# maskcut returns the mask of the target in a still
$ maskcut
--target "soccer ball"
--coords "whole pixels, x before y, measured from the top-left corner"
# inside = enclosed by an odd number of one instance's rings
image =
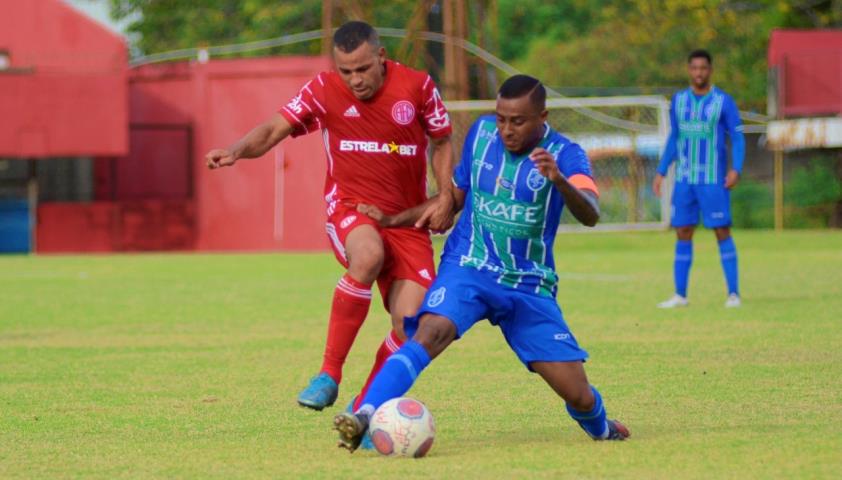
[[[387,401],[377,409],[370,420],[369,431],[376,450],[381,454],[387,456],[398,456],[418,458],[423,457],[431,448],[435,434],[435,425],[432,415],[424,404],[414,399],[406,397],[401,397]]]

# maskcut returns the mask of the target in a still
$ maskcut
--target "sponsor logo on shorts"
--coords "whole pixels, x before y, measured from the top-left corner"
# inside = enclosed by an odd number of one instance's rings
[[[395,103],[392,108],[392,117],[399,125],[408,125],[415,119],[415,107],[408,101],[402,100]]]
[[[553,339],[559,341],[567,340],[570,338],[570,334],[566,333],[558,333],[554,334]]]
[[[428,270],[429,269],[422,269],[418,271],[418,272],[421,277],[428,280],[431,280],[432,278]]]
[[[383,153],[388,154],[395,153],[402,156],[415,156],[418,149],[418,145],[407,144],[405,145],[397,144],[393,141],[389,143],[383,143],[374,141],[340,140],[339,150],[343,152]]]
[[[718,219],[725,218],[725,213],[723,212],[712,212],[711,214],[711,218]]]
[[[340,224],[340,228],[344,229],[351,225],[357,218],[357,216],[356,215],[352,215],[343,219]]]
[[[430,293],[427,303],[427,306],[433,308],[439,306],[445,299],[446,287],[441,287]]]

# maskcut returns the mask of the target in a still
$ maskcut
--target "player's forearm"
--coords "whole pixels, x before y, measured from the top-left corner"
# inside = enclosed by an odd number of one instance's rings
[[[432,158],[431,162],[439,193],[444,193],[452,197],[453,186],[452,181],[454,166],[453,152],[450,137],[434,140]]]
[[[438,194],[431,197],[424,202],[394,215],[386,217],[385,226],[390,227],[407,227],[414,226],[427,208],[438,201]]]
[[[229,147],[229,151],[238,159],[243,158],[256,158],[262,156],[293,131],[288,122],[277,114],[276,117],[259,125],[246,134],[244,137]]]
[[[677,153],[677,140],[674,134],[671,133],[668,138],[666,146],[656,172],[662,176],[666,176],[667,172]]]
[[[743,167],[745,156],[745,141],[743,133],[739,131],[732,133],[730,140],[731,140],[732,162],[732,167],[738,174],[742,174]]]
[[[271,132],[272,129],[266,124],[260,124],[249,132],[242,138],[233,144],[228,149],[236,159],[247,158],[254,158],[262,156],[274,145],[271,141],[272,137]]]
[[[600,216],[600,212],[596,195],[588,191],[580,189],[571,184],[566,178],[562,176],[553,183],[561,194],[568,209],[575,218],[584,225],[591,227],[596,225]]]

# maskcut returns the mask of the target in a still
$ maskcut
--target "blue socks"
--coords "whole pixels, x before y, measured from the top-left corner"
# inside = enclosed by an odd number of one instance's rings
[[[675,252],[674,269],[674,278],[676,293],[686,298],[690,269],[692,264],[693,250],[693,245],[692,241],[682,240],[677,240]]]
[[[609,431],[606,418],[606,414],[601,396],[599,392],[595,387],[591,386],[591,389],[595,398],[595,402],[593,407],[590,411],[582,412],[573,409],[568,405],[566,405],[567,411],[572,418],[577,421],[581,428],[593,438],[597,439],[607,437]]]
[[[360,411],[370,416],[381,405],[390,399],[402,396],[410,389],[417,377],[431,362],[431,358],[422,345],[413,340],[409,340],[397,351],[389,357],[371,384],[361,404]]]
[[[718,243],[719,247],[721,261],[728,289],[728,294],[739,294],[738,285],[738,272],[736,247],[732,237],[723,240]]]

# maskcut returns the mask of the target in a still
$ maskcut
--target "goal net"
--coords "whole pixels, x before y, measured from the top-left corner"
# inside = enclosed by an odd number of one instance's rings
[[[669,219],[669,198],[660,199],[654,195],[651,185],[669,129],[668,100],[659,96],[621,96],[615,97],[563,98],[547,98],[548,121],[551,126],[583,147],[590,158],[596,183],[600,191],[601,220],[598,229],[613,230],[657,229],[666,227]],[[473,121],[481,115],[495,112],[495,100],[446,102],[453,125],[453,140],[459,154],[465,136]],[[559,229],[568,230],[580,228],[575,219],[566,210]],[[665,185],[664,192],[669,193],[672,189]]]

